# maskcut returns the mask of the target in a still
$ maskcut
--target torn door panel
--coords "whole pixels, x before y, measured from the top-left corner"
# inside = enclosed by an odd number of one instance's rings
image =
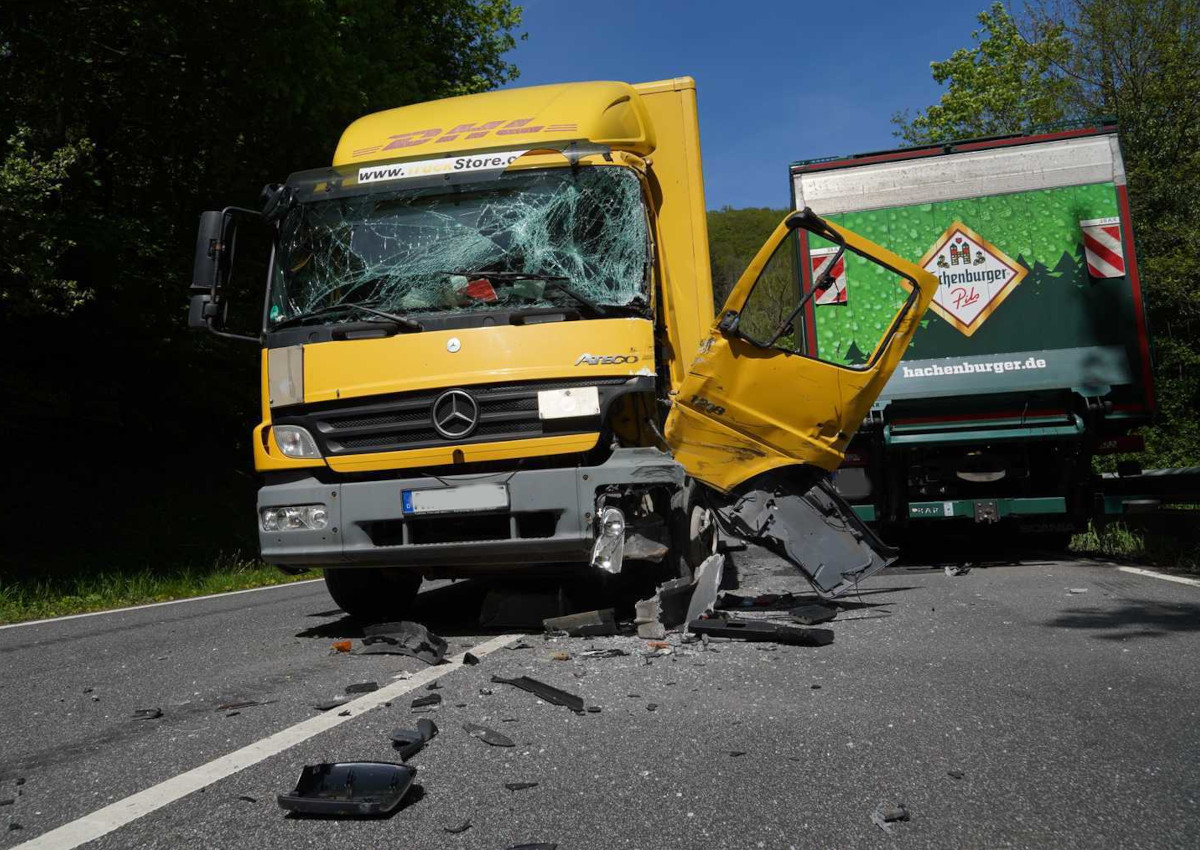
[[[721,502],[712,506],[725,532],[762,546],[794,563],[823,598],[836,598],[896,560],[897,552],[882,542],[857,516],[852,509],[836,492],[830,480],[820,471],[810,467],[775,470],[749,481],[733,495],[713,494]]]

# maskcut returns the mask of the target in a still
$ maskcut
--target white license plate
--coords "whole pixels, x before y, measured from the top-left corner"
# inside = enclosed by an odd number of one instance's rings
[[[402,490],[402,507],[404,515],[436,513],[453,513],[505,509],[510,505],[506,485],[496,484],[477,484],[437,489],[419,490]]]

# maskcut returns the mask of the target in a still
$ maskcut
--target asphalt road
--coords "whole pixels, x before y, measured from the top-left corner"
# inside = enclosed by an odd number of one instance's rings
[[[359,635],[316,582],[208,600],[0,630],[0,804],[0,847],[13,847],[68,824],[76,836],[104,833],[87,847],[498,848],[529,842],[556,842],[560,848],[1060,847],[1200,847],[1200,590],[1095,564],[1028,560],[947,577],[939,566],[896,567],[869,581],[833,623],[834,644],[817,648],[732,643],[679,646],[672,655],[645,659],[636,638],[524,640],[530,648],[511,649],[474,624],[481,592],[468,583],[425,590],[417,615],[450,640],[453,653],[481,645],[492,650],[477,666],[428,668],[412,658],[335,654],[331,642]],[[414,761],[421,787],[391,819],[367,821],[290,818],[276,806],[275,794],[292,788],[302,765],[329,760],[394,760],[388,733],[417,721],[409,706],[435,675],[445,702],[432,715],[442,732]],[[744,593],[805,589],[788,566],[758,550],[732,554]],[[314,703],[363,680],[407,692],[363,711],[373,694],[313,734]],[[179,776],[272,736],[279,751],[183,794]],[[579,694],[602,712],[578,715],[491,680],[492,674],[533,676]],[[870,820],[880,802],[903,802],[912,816],[887,835]],[[516,740],[512,749],[490,747],[461,731],[467,721],[487,724]],[[580,660],[578,652],[589,646],[628,648],[626,657]],[[161,719],[132,719],[141,708],[162,708]],[[125,823],[120,811],[138,805],[149,813]],[[248,699],[267,704],[222,710],[219,706]],[[469,819],[472,827],[457,835],[443,830]],[[537,782],[537,787],[510,792],[508,782]],[[61,830],[53,847],[77,845]],[[312,737],[285,745],[298,728]]]

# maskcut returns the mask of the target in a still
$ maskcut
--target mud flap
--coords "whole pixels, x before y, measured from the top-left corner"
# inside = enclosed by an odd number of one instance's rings
[[[823,598],[836,598],[897,560],[898,552],[885,544],[859,519],[850,506],[836,492],[829,478],[819,470],[786,469],[769,472],[751,479],[730,497],[713,493],[713,509],[724,532],[764,547],[794,564]]]

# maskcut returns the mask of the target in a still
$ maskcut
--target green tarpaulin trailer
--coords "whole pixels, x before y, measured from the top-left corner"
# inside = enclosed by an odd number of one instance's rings
[[[935,302],[835,478],[838,486],[862,517],[893,529],[932,521],[1017,523],[1064,536],[1105,506],[1091,462],[1097,453],[1136,450],[1141,442],[1131,431],[1149,420],[1154,408],[1149,335],[1141,295],[1124,169],[1115,127],[1100,127],[1047,134],[1013,136],[794,163],[790,169],[793,202],[852,229],[925,267],[942,281]],[[807,354],[851,366],[868,360],[889,302],[880,296],[891,282],[856,278],[839,264],[831,287],[816,295],[800,329]],[[814,238],[801,246],[801,287],[806,288],[836,256],[835,248]]]

